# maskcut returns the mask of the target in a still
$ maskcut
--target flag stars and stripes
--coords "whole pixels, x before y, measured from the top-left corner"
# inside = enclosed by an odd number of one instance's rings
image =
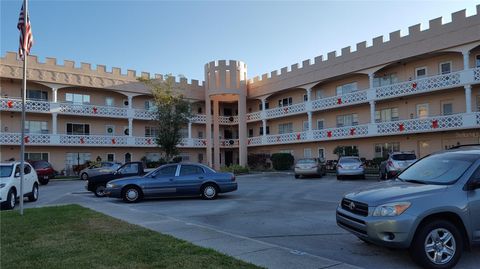
[[[30,54],[30,50],[33,44],[33,38],[31,26],[29,16],[27,11],[27,16],[25,16],[25,15],[24,5],[22,5],[17,26],[18,30],[20,31],[19,46],[19,56],[23,59],[24,56]],[[25,17],[26,17],[26,26],[25,23]]]

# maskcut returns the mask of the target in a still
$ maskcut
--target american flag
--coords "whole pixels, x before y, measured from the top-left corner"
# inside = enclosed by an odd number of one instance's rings
[[[20,32],[19,45],[19,56],[23,59],[24,55],[28,55],[30,54],[30,50],[33,44],[33,37],[29,18],[28,11],[27,14],[27,23],[25,28],[24,30],[25,14],[24,5],[22,5],[17,26]]]

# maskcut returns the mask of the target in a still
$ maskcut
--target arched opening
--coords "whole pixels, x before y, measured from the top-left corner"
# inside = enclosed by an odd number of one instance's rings
[[[124,161],[125,163],[133,161],[132,160],[132,156],[131,154],[127,152],[128,153],[125,153],[124,157]]]

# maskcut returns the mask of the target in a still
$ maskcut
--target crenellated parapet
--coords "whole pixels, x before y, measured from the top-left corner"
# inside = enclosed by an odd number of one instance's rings
[[[356,72],[384,64],[431,52],[446,50],[453,47],[474,42],[480,40],[480,5],[477,5],[477,13],[467,18],[465,9],[451,14],[451,21],[442,25],[442,17],[430,20],[427,29],[422,30],[419,23],[409,27],[407,35],[401,36],[400,30],[390,33],[388,37],[381,36],[373,38],[370,47],[365,40],[357,44],[355,50],[350,47],[344,47],[340,52],[334,51],[330,52],[325,56],[317,56],[312,60],[310,59],[253,78],[248,81],[249,97],[256,97],[282,90],[319,81],[330,78]]]
[[[141,72],[139,76],[135,70],[127,70],[126,74],[123,74],[121,69],[116,67],[112,67],[111,71],[107,71],[106,65],[97,65],[95,70],[90,63],[81,63],[77,67],[74,61],[64,60],[63,64],[58,64],[56,58],[47,57],[44,62],[40,62],[37,56],[28,56],[28,60],[27,79],[32,81],[69,86],[76,86],[101,88],[125,91],[143,94],[150,92],[142,83],[137,82],[139,77],[146,78],[157,79],[163,80],[163,76],[159,74],[152,75],[147,72]],[[22,79],[23,75],[23,61],[19,60],[17,53],[11,52],[7,52],[4,57],[0,57],[0,77],[7,78]],[[181,77],[170,76],[175,82],[177,88],[186,90],[187,96],[197,99],[204,96],[204,88],[203,83],[196,80],[189,81],[185,78]]]
[[[243,61],[228,60],[230,61],[222,60],[218,61],[213,61],[205,64],[205,81],[206,94],[211,95],[231,94],[242,95],[247,95],[247,66]]]

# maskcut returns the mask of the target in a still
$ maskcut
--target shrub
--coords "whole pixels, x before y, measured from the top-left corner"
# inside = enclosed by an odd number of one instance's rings
[[[236,174],[248,173],[250,168],[242,166],[237,164],[233,164],[229,166],[222,166],[220,170],[223,172],[230,172]]]
[[[372,161],[374,165],[379,166],[380,166],[381,162],[385,161],[387,158],[381,157],[376,157],[375,159],[374,157]]]
[[[265,154],[261,153],[262,154],[249,154],[248,157],[248,167],[251,169],[266,169],[270,168],[270,164],[268,160],[269,160],[270,156],[269,154]]]
[[[289,153],[275,153],[271,155],[271,159],[273,166],[274,169],[277,170],[290,170],[294,163],[294,157]]]

